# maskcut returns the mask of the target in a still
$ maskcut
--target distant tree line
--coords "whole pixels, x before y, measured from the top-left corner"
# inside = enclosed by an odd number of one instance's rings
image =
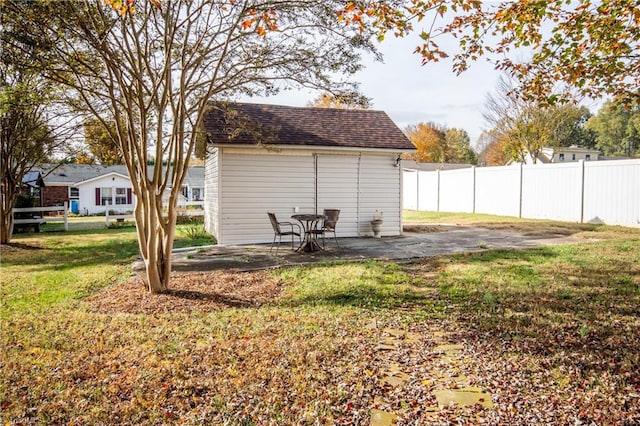
[[[450,129],[435,123],[421,123],[407,127],[406,133],[416,147],[416,151],[410,158],[422,162],[453,163],[465,163],[490,166],[507,164],[511,161],[523,163],[528,155],[535,160],[544,147],[564,147],[575,146],[597,149],[605,157],[640,157],[640,105],[623,98],[616,98],[605,102],[595,116],[587,107],[570,102],[551,105],[538,103],[519,96],[516,88],[508,78],[502,76],[494,94],[488,95],[484,106],[483,115],[487,128],[476,143],[475,150],[470,145],[467,133],[461,129]]]
[[[597,114],[593,115],[589,109],[574,102],[561,103],[553,105],[543,105],[518,96],[517,90],[509,79],[502,77],[499,81],[496,92],[488,96],[484,106],[483,116],[488,129],[483,134],[478,142],[477,146],[480,163],[486,165],[501,165],[511,161],[524,161],[525,156],[530,155],[534,160],[544,147],[562,147],[575,146],[598,149],[603,156],[622,157],[640,157],[640,105],[623,98],[617,98],[606,101]]]

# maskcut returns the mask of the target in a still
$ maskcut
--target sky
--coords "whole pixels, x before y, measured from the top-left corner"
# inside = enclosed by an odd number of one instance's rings
[[[420,43],[415,34],[403,39],[397,39],[390,36],[379,45],[379,49],[383,56],[383,62],[375,62],[372,57],[363,57],[365,68],[354,76],[354,80],[360,83],[360,92],[372,100],[371,109],[384,110],[403,131],[409,125],[421,122],[433,122],[451,128],[465,129],[469,135],[473,147],[484,128],[482,112],[487,93],[494,91],[500,73],[482,58],[471,65],[470,69],[458,76],[451,70],[451,60],[421,65],[421,57],[413,52]],[[305,106],[319,95],[310,90],[286,91],[268,98],[241,99],[245,101],[294,106]]]

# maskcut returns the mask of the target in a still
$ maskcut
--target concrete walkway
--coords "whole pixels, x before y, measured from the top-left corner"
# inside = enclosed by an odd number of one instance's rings
[[[284,239],[276,256],[275,250],[270,251],[270,244],[234,246],[216,246],[176,250],[173,261],[173,270],[177,272],[206,271],[220,269],[232,269],[244,271],[267,269],[277,267],[341,261],[357,261],[370,259],[403,261],[440,255],[498,249],[507,249],[524,248],[573,242],[578,240],[570,236],[557,234],[547,235],[527,235],[516,231],[503,229],[499,230],[465,226],[438,225],[431,228],[435,232],[415,233],[406,233],[402,236],[377,238],[368,237],[352,238],[339,238],[340,248],[337,247],[333,239],[327,239],[325,251],[310,253],[300,253],[293,251]]]

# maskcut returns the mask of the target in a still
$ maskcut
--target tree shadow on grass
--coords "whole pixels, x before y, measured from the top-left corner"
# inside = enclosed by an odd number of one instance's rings
[[[175,290],[171,289],[163,296],[169,296],[178,299],[183,299],[186,301],[193,301],[208,304],[212,303],[218,305],[222,305],[231,308],[243,308],[254,307],[258,304],[250,299],[242,298],[232,295],[213,292],[209,293],[199,291],[183,290]]]
[[[495,250],[476,253],[425,259],[400,266],[403,276],[394,284],[385,279],[384,273],[376,272],[374,280],[349,282],[350,277],[340,277],[346,284],[328,287],[308,285],[299,293],[278,303],[287,306],[331,306],[394,311],[401,315],[408,311],[438,318],[454,319],[462,334],[471,341],[477,341],[490,351],[500,347],[505,351],[532,355],[545,359],[552,365],[563,365],[568,370],[579,370],[581,375],[607,371],[624,376],[627,371],[640,371],[640,336],[637,332],[637,324],[640,319],[640,268],[633,256],[619,255],[603,260],[592,260],[591,247],[572,250],[567,257],[566,248],[540,247],[520,250]],[[321,280],[323,274],[315,274],[316,279]],[[310,279],[303,274],[296,279]]]
[[[327,288],[320,284],[307,291],[303,296],[296,296],[280,301],[281,305],[291,306],[318,305],[349,306],[353,307],[375,309],[405,309],[439,311],[447,304],[439,297],[440,284],[435,282],[430,278],[425,279],[423,275],[435,273],[446,265],[453,263],[476,261],[489,263],[501,259],[516,259],[526,262],[533,262],[543,258],[553,258],[558,255],[548,248],[540,247],[539,248],[518,250],[491,250],[478,253],[438,256],[416,260],[403,264],[400,268],[404,274],[397,281],[391,282],[385,276],[385,272],[381,272],[377,282],[359,283]],[[379,261],[371,264],[388,265],[397,265],[393,262],[387,262]]]
[[[568,371],[582,379],[591,375],[612,374],[623,383],[630,383],[635,386],[640,385],[640,375],[628,373],[640,371],[640,335],[637,331],[637,325],[640,320],[640,266],[634,256],[615,255],[603,261],[596,256],[590,258],[589,247],[576,255],[580,265],[573,265],[564,257],[554,264],[552,248],[538,248],[524,251],[497,251],[458,256],[456,264],[471,268],[479,264],[481,271],[487,271],[485,263],[492,266],[480,282],[466,283],[462,277],[453,277],[446,287],[432,281],[433,287],[438,286],[438,303],[445,306],[451,316],[459,319],[456,325],[469,340],[478,342],[487,352],[511,353],[535,357],[547,365]],[[525,279],[514,283],[506,272],[516,264],[535,270],[534,284],[528,285]],[[553,262],[544,264],[544,258]]]
[[[311,306],[322,306],[351,307],[367,309],[379,309],[392,310],[396,309],[411,310],[421,309],[430,311],[436,309],[436,304],[430,296],[426,293],[412,290],[406,290],[399,294],[389,294],[389,291],[382,289],[378,290],[372,287],[368,287],[356,290],[333,293],[334,294],[310,294],[304,297],[285,300],[278,303],[278,305],[288,307]]]
[[[120,264],[124,262],[130,262],[139,252],[137,241],[124,241],[116,239],[110,239],[105,241],[99,241],[82,246],[76,245],[69,247],[62,247],[49,249],[22,244],[18,246],[20,250],[30,250],[41,249],[43,253],[31,255],[27,258],[19,256],[3,256],[3,264],[7,266],[19,265],[30,266],[33,271],[39,271],[53,270],[62,271],[82,267],[96,266],[106,264]]]
[[[211,291],[206,291],[175,289],[171,289],[161,294],[151,294],[145,289],[133,292],[129,290],[129,295],[122,291],[114,297],[106,293],[99,293],[87,299],[95,312],[110,314],[118,313],[139,314],[154,314],[161,313],[172,314],[196,311],[208,312],[213,311],[222,311],[228,309],[237,309],[254,308],[261,305],[258,301],[234,294]]]
[[[5,253],[20,250],[30,251],[31,250],[42,250],[43,247],[35,245],[26,244],[17,242],[12,242],[0,245],[0,251]]]

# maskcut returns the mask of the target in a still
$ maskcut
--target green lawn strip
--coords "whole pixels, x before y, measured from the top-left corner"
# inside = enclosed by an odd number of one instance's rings
[[[476,224],[484,222],[491,222],[514,223],[529,221],[526,219],[521,219],[516,217],[491,215],[485,214],[459,213],[422,211],[410,210],[403,210],[403,222],[420,222],[449,223],[472,224]]]
[[[78,233],[61,234],[49,234],[37,237],[23,237],[14,239],[15,246],[2,247],[2,284],[0,288],[1,306],[0,314],[2,318],[27,312],[45,311],[57,303],[64,303],[81,297],[130,275],[130,263],[137,254],[137,246],[134,233],[108,232],[90,233],[83,231]]]
[[[439,264],[438,284],[442,296],[467,302],[466,306],[478,310],[501,307],[505,309],[518,306],[522,309],[537,309],[545,300],[561,305],[575,303],[587,307],[591,304],[602,304],[601,309],[609,309],[612,301],[623,307],[640,296],[640,239],[630,239],[622,242],[609,240],[594,243],[544,247],[518,251],[500,250],[444,257]],[[588,309],[582,309],[575,314],[590,315],[594,313]]]
[[[599,233],[604,230],[609,229],[618,229],[618,232],[623,232],[629,228],[611,227],[594,224],[584,224],[538,219],[528,219],[513,217],[482,214],[460,213],[432,212],[425,212],[419,211],[403,210],[403,223],[406,225],[430,223],[433,224],[450,224],[459,225],[476,226],[494,229],[512,229],[530,235],[539,235],[552,234],[571,235],[585,233],[595,231]],[[601,238],[606,237],[600,234]]]

